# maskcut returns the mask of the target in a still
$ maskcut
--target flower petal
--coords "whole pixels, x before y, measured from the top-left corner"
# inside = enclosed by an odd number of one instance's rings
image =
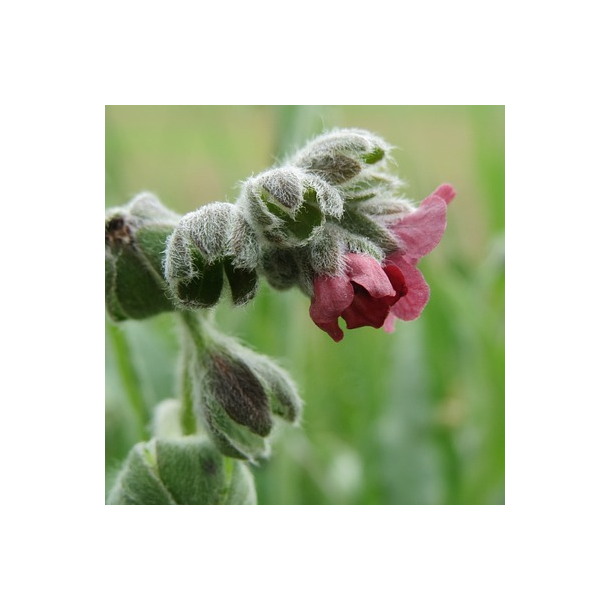
[[[397,266],[403,274],[408,288],[407,294],[397,301],[391,308],[391,313],[403,320],[413,320],[419,317],[430,297],[430,289],[422,274],[415,266],[411,264],[408,257],[403,254],[396,253],[388,257],[388,261]]]
[[[391,283],[396,293],[395,297],[389,302],[392,305],[403,296],[407,294],[408,287],[404,276],[400,268],[387,259],[386,258],[383,269]]]
[[[348,329],[353,329],[365,326],[370,326],[376,328],[380,328],[383,324],[390,310],[394,297],[385,297],[377,299],[373,297],[362,287],[358,285],[354,285],[354,298],[350,306],[343,312],[342,316],[346,321]]]
[[[448,184],[443,184],[434,191],[431,196],[435,196],[439,197],[444,200],[447,205],[452,201],[456,194],[455,190],[452,185]]]
[[[394,332],[395,328],[395,324],[396,316],[390,311],[384,323],[383,328],[385,332],[390,333]]]
[[[412,259],[417,260],[432,251],[438,244],[446,228],[446,213],[447,203],[442,197],[435,195],[429,195],[415,211],[406,215],[390,228],[402,242],[406,253]],[[449,195],[443,191],[443,195]]]
[[[363,287],[372,297],[377,298],[395,296],[396,292],[390,280],[379,263],[373,257],[354,253],[346,254],[346,258],[348,269],[348,277],[355,283]]]
[[[317,276],[314,281],[314,294],[310,307],[310,315],[315,324],[330,335],[336,343],[343,339],[343,333],[338,324],[338,318],[354,299],[354,290],[349,278],[342,276]]]

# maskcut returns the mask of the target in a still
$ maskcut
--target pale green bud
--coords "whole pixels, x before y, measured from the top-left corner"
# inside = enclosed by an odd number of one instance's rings
[[[343,201],[339,192],[321,179],[298,168],[287,166],[265,172],[247,181],[237,204],[242,208],[261,239],[269,245],[285,248],[293,247],[306,244],[326,221],[326,216],[340,217],[343,210]]]
[[[222,455],[206,440],[199,437],[187,437],[179,439],[155,439],[137,444],[129,454],[107,500],[107,504],[136,504],[140,505],[169,504],[193,505],[200,504],[256,504],[256,496],[252,476],[245,464],[237,462],[226,465]]]
[[[314,173],[330,184],[339,185],[354,179],[362,173],[368,171],[370,167],[383,161],[387,158],[390,148],[384,140],[373,134],[363,130],[351,129],[340,129],[324,134],[313,139],[290,160],[292,164]]]
[[[177,226],[179,217],[167,209],[151,194],[141,193],[124,207],[108,209],[105,220],[106,300],[107,310],[111,318],[116,321],[128,319],[143,319],[175,308],[167,289],[163,274],[163,264],[165,245],[167,238]]]

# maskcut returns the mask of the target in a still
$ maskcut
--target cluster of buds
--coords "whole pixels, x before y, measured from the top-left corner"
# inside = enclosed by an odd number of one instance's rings
[[[337,319],[344,318],[348,329],[369,326],[392,332],[395,319],[412,320],[419,316],[429,299],[429,288],[416,264],[437,245],[446,227],[446,207],[454,196],[452,186],[443,185],[416,207],[399,195],[400,180],[392,173],[391,147],[379,137],[362,130],[337,130],[314,139],[281,166],[264,172],[246,181],[236,204],[222,203],[209,204],[183,217],[168,243],[165,267],[166,279],[179,306],[187,308],[210,307],[220,298],[224,277],[228,280],[234,304],[242,304],[254,297],[257,287],[257,273],[263,274],[272,287],[282,290],[296,285],[312,299],[310,314],[314,322],[337,342],[344,337]]]
[[[311,298],[310,313],[312,320],[336,342],[345,336],[338,319],[342,317],[348,329],[368,326],[393,331],[395,319],[412,320],[419,316],[429,299],[429,288],[417,266],[420,259],[436,247],[445,231],[447,206],[455,194],[451,186],[443,184],[417,206],[399,195],[400,180],[392,173],[391,146],[368,131],[340,129],[315,138],[280,166],[246,180],[236,203],[218,202],[207,204],[181,218],[166,209],[150,194],[140,195],[125,207],[108,211],[106,219],[106,304],[113,320],[140,319],[162,312],[212,308],[218,302],[227,285],[234,305],[243,305],[255,296],[261,274],[276,290],[297,286]],[[195,334],[205,332],[204,340],[195,343],[185,359],[195,411],[218,449],[225,455],[254,462],[268,453],[268,439],[276,416],[293,423],[298,420],[302,403],[288,374],[270,360],[252,352],[207,324],[197,323]]]
[[[122,208],[109,209],[106,215],[106,306],[111,319],[118,322],[128,319],[142,319],[164,312],[213,306],[219,299],[226,275],[235,305],[250,300],[256,289],[258,277],[254,268],[259,256],[256,236],[235,205],[227,204],[212,204],[182,218],[167,209],[151,194],[143,192]],[[277,417],[291,423],[298,423],[302,402],[288,373],[270,359],[256,353],[216,329],[209,320],[191,316],[190,312],[180,311],[190,322],[184,344],[190,344],[183,358],[184,373],[189,379],[186,399],[193,404],[198,421],[222,454],[254,463],[269,454],[269,438]],[[141,447],[133,454],[119,488],[127,489],[133,479],[129,473],[137,471],[148,449]],[[181,270],[179,280],[170,274]],[[184,226],[189,226],[188,239],[184,234]],[[186,445],[185,451],[191,451],[194,445]]]

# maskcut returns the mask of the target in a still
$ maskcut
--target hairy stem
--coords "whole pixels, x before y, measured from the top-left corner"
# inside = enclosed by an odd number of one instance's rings
[[[197,312],[185,310],[181,310],[177,312],[177,314],[186,335],[185,340],[191,343],[196,353],[197,352],[201,352],[205,350],[205,344],[204,333],[202,327],[202,319],[199,313]]]
[[[196,421],[193,404],[193,390],[192,381],[190,373],[190,364],[194,354],[190,341],[182,341],[182,347],[180,377],[180,422],[184,436],[192,435],[196,433]]]
[[[197,428],[193,405],[193,391],[190,367],[193,358],[205,349],[205,340],[201,322],[201,317],[197,312],[182,310],[177,313],[183,332],[180,378],[181,406],[180,418],[182,429],[184,435],[196,434]]]

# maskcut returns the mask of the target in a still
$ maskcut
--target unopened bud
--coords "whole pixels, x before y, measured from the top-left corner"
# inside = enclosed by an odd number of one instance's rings
[[[267,439],[273,428],[273,414],[293,423],[297,421],[300,413],[302,402],[292,381],[287,373],[272,361],[249,350],[233,339],[220,334],[217,330],[207,327],[204,351],[195,354],[190,364],[190,372],[192,380],[194,408],[222,453],[229,456],[252,461],[269,456],[269,444]]]
[[[291,161],[293,164],[319,176],[330,184],[337,185],[350,181],[373,165],[382,161],[387,155],[390,149],[389,145],[379,137],[364,130],[347,129],[333,131],[315,138],[296,154]]]
[[[200,504],[256,504],[256,496],[251,473],[245,464],[237,462],[226,468],[221,454],[206,440],[198,436],[178,439],[155,439],[137,444],[131,451],[109,495],[107,503],[140,505],[169,504],[191,505]]]
[[[188,308],[208,308],[214,306],[218,301],[222,292],[223,280],[223,269],[221,261],[209,262],[200,251],[189,241],[189,237],[179,227],[171,236],[167,244],[165,267],[165,277],[173,294],[181,306]]]
[[[222,293],[224,273],[227,277],[234,304],[239,305],[247,302],[253,298],[258,287],[258,280],[255,268],[258,261],[259,251],[254,233],[237,207],[228,203],[212,203],[184,216],[168,242],[165,263],[165,276],[172,292],[181,306],[188,308],[209,308],[217,303]]]
[[[303,203],[304,185],[303,186],[304,176],[302,171],[289,167],[283,167],[265,172],[256,177],[255,182],[255,187],[264,199],[265,203],[274,205],[282,209],[290,218],[294,219],[299,209]]]
[[[193,395],[195,408],[222,453],[231,457],[254,461],[269,454],[269,445],[265,437],[270,433],[272,425],[269,403],[266,393],[258,378],[240,358],[233,357],[225,352],[211,348],[207,353],[198,355],[192,363]]]
[[[106,306],[110,317],[116,321],[128,319],[141,319],[175,309],[173,302],[168,296],[167,286],[163,276],[163,261],[166,240],[178,224],[178,216],[167,209],[151,194],[145,193],[139,195],[124,207],[107,210],[105,223],[106,265]]]
[[[282,167],[259,175],[246,182],[238,204],[244,210],[252,225],[266,243],[279,247],[292,247],[306,244],[325,221],[326,215],[340,216],[342,212],[342,200],[338,192],[315,176],[293,167]]]

